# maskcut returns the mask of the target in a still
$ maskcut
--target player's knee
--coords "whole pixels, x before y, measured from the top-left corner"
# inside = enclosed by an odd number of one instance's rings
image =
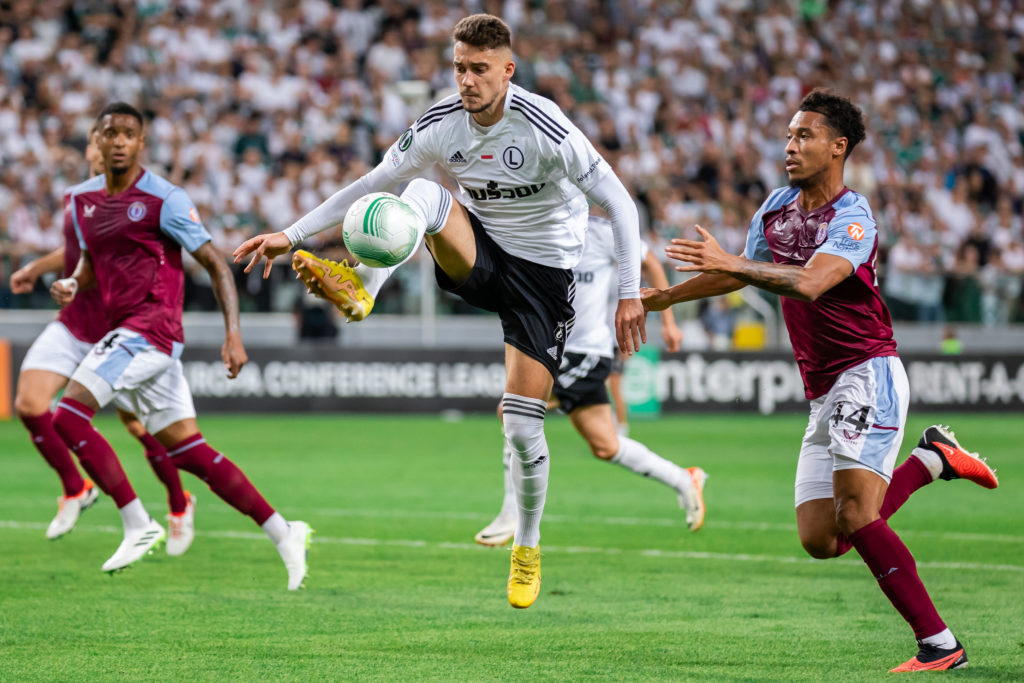
[[[619,444],[611,441],[594,439],[587,441],[593,455],[597,458],[602,460],[609,461],[615,457],[619,449]]]
[[[847,500],[841,502],[837,507],[836,516],[836,520],[838,527],[842,533],[849,537],[858,530],[878,518],[877,511],[870,509],[856,500]]]
[[[505,419],[503,426],[505,438],[515,453],[528,453],[544,442],[543,419]]]
[[[801,537],[801,544],[807,554],[816,559],[828,559],[834,557],[836,553],[836,546],[834,538],[809,537]]]
[[[46,413],[49,409],[50,401],[44,397],[31,394],[27,392],[18,391],[15,396],[14,409],[19,418],[29,418],[38,416]]]

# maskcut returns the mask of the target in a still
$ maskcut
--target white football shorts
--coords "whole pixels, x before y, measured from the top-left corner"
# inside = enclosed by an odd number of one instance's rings
[[[192,396],[180,360],[156,348],[137,332],[121,327],[113,330],[94,346],[70,378],[87,388],[102,408],[112,400],[123,398],[151,434],[155,434],[178,421],[196,417]]]
[[[21,370],[43,370],[70,378],[78,366],[93,347],[91,343],[82,341],[76,338],[63,323],[55,320],[49,323],[31,345],[22,361]]]
[[[873,358],[842,373],[827,394],[811,401],[809,422],[803,439],[796,472],[795,491],[796,507],[812,499],[833,498],[833,471],[848,469],[864,469],[874,472],[889,483],[901,447],[909,403],[909,383],[902,362],[895,356]]]

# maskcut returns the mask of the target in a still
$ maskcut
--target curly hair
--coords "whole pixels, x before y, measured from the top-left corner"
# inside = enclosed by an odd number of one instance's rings
[[[819,113],[825,118],[825,124],[840,136],[847,138],[848,142],[844,158],[848,158],[856,146],[866,138],[866,128],[861,110],[847,98],[826,90],[814,90],[803,99],[798,107],[799,111]]]
[[[511,33],[507,24],[499,18],[493,15],[480,13],[467,16],[460,20],[456,25],[453,31],[453,40],[481,49],[511,48]]]

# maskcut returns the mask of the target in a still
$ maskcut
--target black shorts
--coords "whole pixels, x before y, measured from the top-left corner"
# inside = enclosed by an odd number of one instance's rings
[[[609,404],[609,399],[605,383],[611,369],[612,358],[595,354],[583,354],[568,352],[564,356],[559,374],[554,381],[553,394],[558,400],[560,409],[567,414],[575,409],[591,405]]]
[[[573,298],[575,291],[575,281],[571,270],[548,267],[509,254],[501,249],[486,233],[478,218],[468,211],[475,237],[477,254],[472,271],[466,282],[456,285],[435,262],[435,276],[439,286],[478,308],[498,313],[502,323],[504,341],[545,365],[553,377],[557,377],[565,343],[574,322]]]

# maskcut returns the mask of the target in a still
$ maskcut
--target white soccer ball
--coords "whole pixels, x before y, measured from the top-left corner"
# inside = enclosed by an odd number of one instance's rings
[[[343,237],[347,248],[361,263],[372,267],[385,268],[399,264],[409,256],[415,247],[422,227],[420,219],[409,206],[398,197],[389,193],[379,192],[365,195],[353,203],[345,216],[342,227]]]

